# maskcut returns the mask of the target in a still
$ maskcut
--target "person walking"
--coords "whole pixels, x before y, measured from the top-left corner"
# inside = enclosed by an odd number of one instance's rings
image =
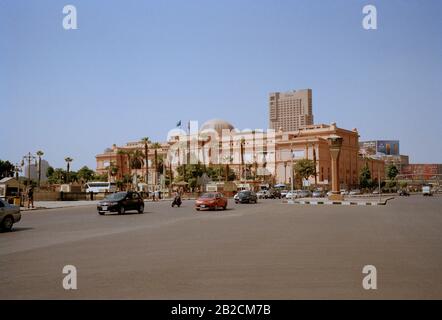
[[[34,189],[32,185],[31,185],[28,190],[27,192],[28,202],[28,207],[27,205],[28,210],[32,205],[32,208],[34,208],[34,198],[33,200],[34,194]]]

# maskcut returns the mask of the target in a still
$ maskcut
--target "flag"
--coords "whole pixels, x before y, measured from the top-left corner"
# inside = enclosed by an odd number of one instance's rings
[[[179,120],[176,125],[176,127],[180,127],[181,125],[181,120]]]

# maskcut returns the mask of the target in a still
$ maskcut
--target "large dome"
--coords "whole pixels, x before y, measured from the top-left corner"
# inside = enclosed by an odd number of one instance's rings
[[[222,135],[222,131],[226,129],[228,130],[232,130],[235,128],[230,123],[221,119],[214,119],[206,121],[202,126],[201,125],[200,131],[208,131],[215,130],[220,136]]]

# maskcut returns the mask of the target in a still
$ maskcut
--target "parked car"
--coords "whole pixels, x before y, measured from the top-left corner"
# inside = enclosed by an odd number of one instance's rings
[[[398,190],[398,195],[401,196],[410,196],[410,194],[407,190],[401,189],[402,190]]]
[[[11,231],[14,223],[18,223],[21,219],[20,207],[18,206],[12,205],[7,202],[3,200],[0,200],[0,229],[3,231]]]
[[[311,197],[312,196],[312,192],[308,190],[300,190],[298,193],[298,197],[301,198]]]
[[[258,198],[261,199],[267,199],[269,196],[269,191],[267,190],[261,190],[256,193]]]
[[[316,190],[312,192],[312,197],[317,198],[321,198],[325,197],[325,193],[323,191],[319,190]]]
[[[219,208],[226,210],[228,202],[227,198],[221,193],[217,192],[209,192],[201,195],[195,202],[195,206],[196,210],[215,210]]]
[[[344,189],[342,189],[341,191],[340,189],[340,194],[343,195],[349,195],[349,191]]]
[[[299,190],[293,190],[289,191],[286,195],[286,199],[294,199],[298,197],[298,194]]]
[[[285,198],[287,194],[289,191],[287,190],[281,190],[281,197],[284,198]]]
[[[127,211],[132,210],[136,210],[140,214],[144,212],[144,202],[139,193],[132,191],[126,192],[119,192],[108,195],[104,200],[100,201],[97,205],[98,214],[103,215],[107,212],[116,212],[123,215]]]
[[[375,189],[372,193],[373,194],[380,194],[380,193],[379,189]]]
[[[423,196],[432,196],[433,194],[432,189],[431,191],[431,186],[427,185],[424,185],[422,188],[422,192]]]
[[[237,194],[238,196],[236,200],[235,198],[235,203],[255,203],[256,205],[258,197],[255,192],[251,191],[242,191]]]
[[[361,191],[358,189],[354,189],[350,191],[349,194],[350,195],[361,195]]]

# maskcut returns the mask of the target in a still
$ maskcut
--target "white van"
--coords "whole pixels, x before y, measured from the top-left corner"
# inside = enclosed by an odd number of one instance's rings
[[[106,193],[104,192],[111,193],[116,192],[117,188],[116,189],[116,184],[112,182],[89,182],[85,184],[85,188],[87,193],[93,192],[94,193]]]
[[[432,196],[433,194],[432,190],[430,185],[424,185],[422,188],[422,192],[423,196]]]

